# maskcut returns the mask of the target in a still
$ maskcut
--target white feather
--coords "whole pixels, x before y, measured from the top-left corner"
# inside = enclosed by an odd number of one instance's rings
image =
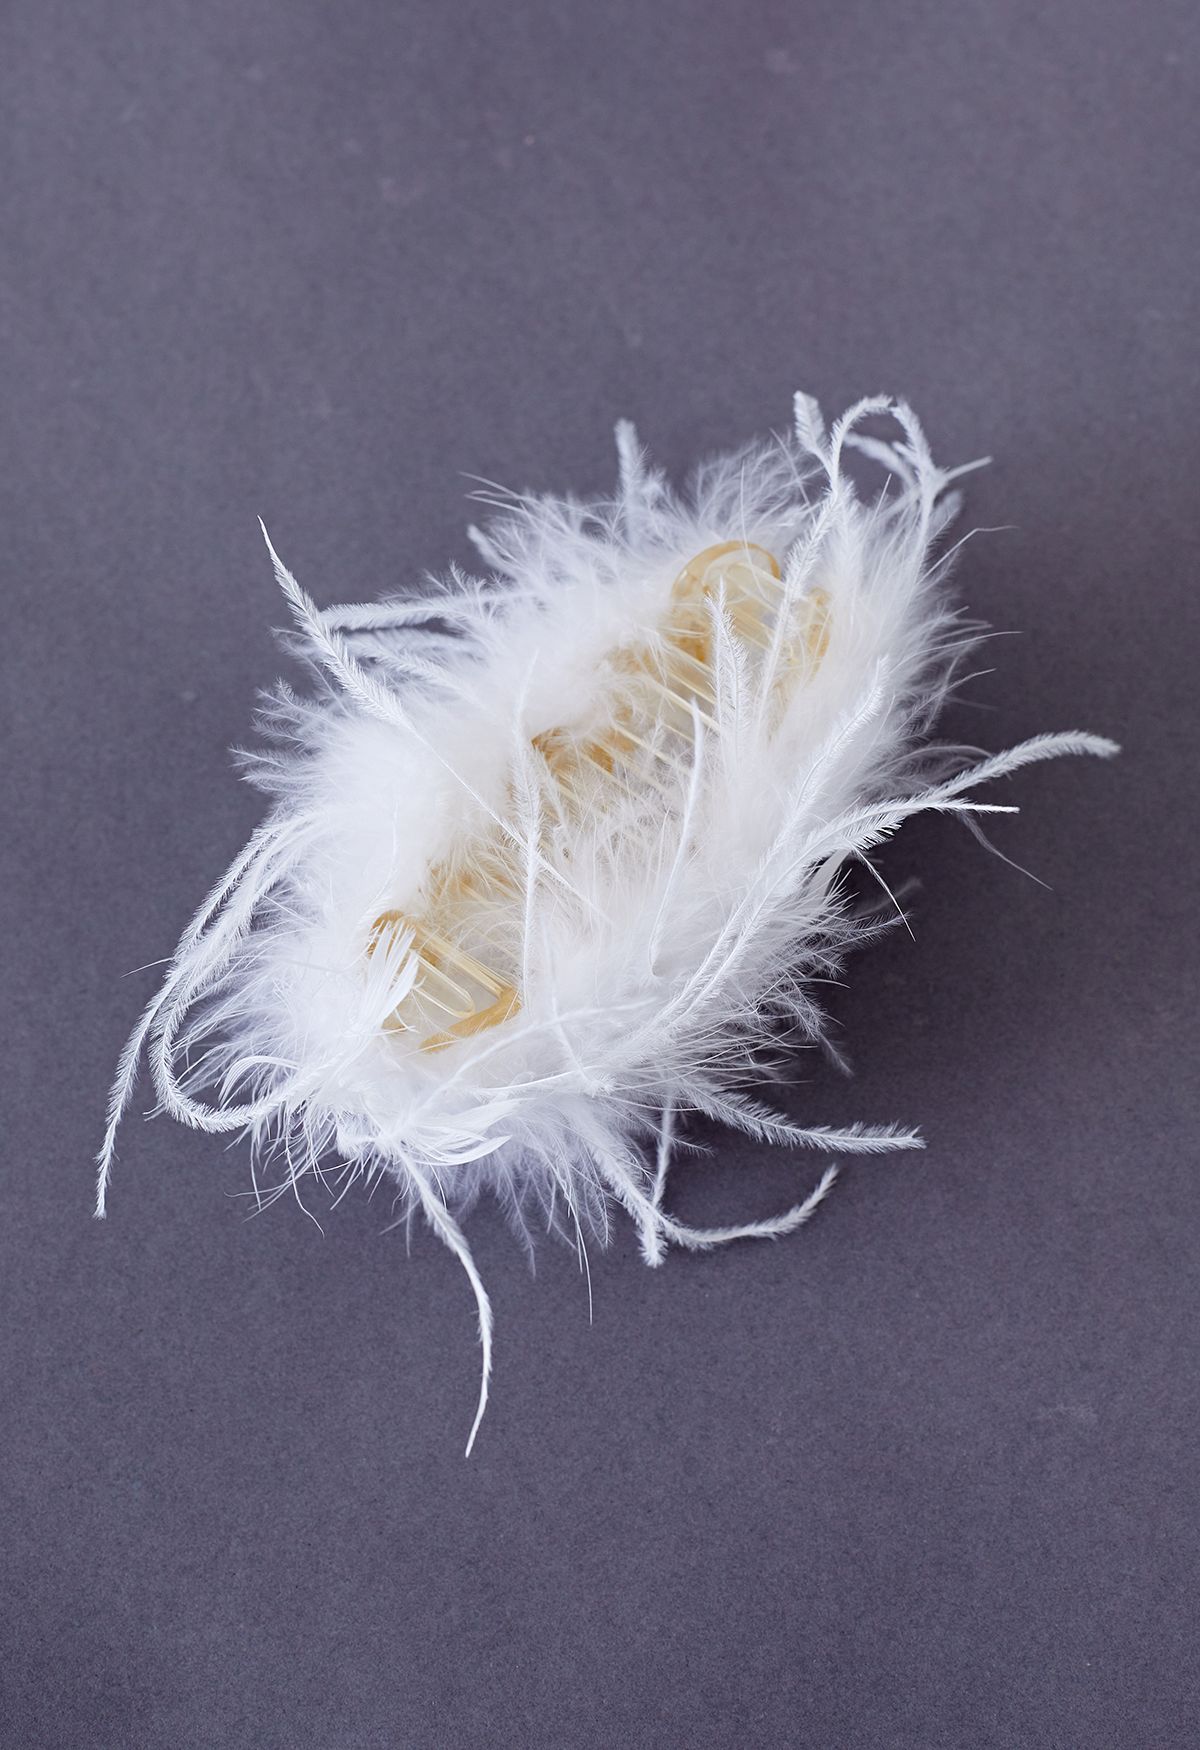
[[[491,1312],[459,1220],[486,1187],[514,1218],[607,1237],[609,1204],[627,1209],[651,1265],[671,1242],[700,1250],[744,1236],[779,1236],[805,1221],[833,1183],[832,1166],[809,1197],[774,1219],[714,1230],[690,1229],[662,1208],[671,1147],[680,1119],[697,1112],[774,1141],[849,1153],[921,1146],[910,1129],[790,1125],[745,1095],[758,1063],[785,1030],[800,1045],[821,1043],[823,1020],[811,989],[875,923],[850,908],[836,874],[918,812],[1000,812],[970,794],[978,785],[1055,754],[1116,752],[1112,742],[1072,732],[1038,738],[961,771],[925,739],[969,639],[944,597],[948,558],[932,551],[952,496],[908,407],[879,397],[856,405],[827,431],[815,402],[796,396],[794,435],[700,467],[685,499],[647,467],[631,425],[618,426],[620,489],[612,502],[512,497],[474,542],[493,572],[485,582],[453,577],[424,598],[319,610],[270,549],[305,654],[327,679],[307,700],[281,684],[264,710],[269,749],[242,756],[250,776],[273,796],[271,813],[193,920],[121,1060],[99,1162],[97,1213],[104,1214],[116,1134],[145,1054],[162,1108],[202,1130],[249,1130],[255,1154],[282,1164],[268,1197],[324,1174],[335,1156],[348,1180],[389,1175],[464,1265],[477,1300],[485,1363],[474,1440],[491,1370]],[[721,569],[703,601],[708,670],[684,726],[642,725],[646,746],[596,789],[592,767],[559,781],[534,739],[628,722],[619,652],[662,655],[679,579],[696,557],[722,545],[779,556],[778,604],[752,648]],[[520,997],[515,1013],[435,1051],[411,1017],[436,974],[419,932],[434,870],[489,869],[497,888],[475,907],[473,949]],[[888,491],[862,502],[841,464],[849,444],[891,469]],[[859,435],[859,422],[886,413],[901,427],[895,444]],[[794,628],[811,628],[799,655]],[[385,914],[404,924],[380,935]]]

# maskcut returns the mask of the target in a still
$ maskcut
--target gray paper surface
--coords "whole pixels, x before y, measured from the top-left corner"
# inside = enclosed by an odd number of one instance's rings
[[[3,698],[3,1158],[0,1181],[1,1742],[15,1746],[356,1750],[360,1746],[1086,1747],[1195,1745],[1200,1184],[1196,1140],[1197,17],[1193,4],[552,3],[11,0],[0,18],[0,495]],[[371,596],[468,557],[469,474],[542,490],[602,491],[613,477],[612,422],[626,414],[676,476],[700,456],[786,422],[797,386],[833,411],[878,389],[911,397],[940,460],[997,459],[971,483],[958,590],[971,611],[1001,628],[944,731],[993,750],[1040,729],[1089,727],[1125,744],[1119,763],[1065,762],[1021,774],[993,837],[1050,891],[987,854],[953,821],[916,822],[883,858],[892,887],[919,876],[911,923],[856,960],[830,999],[856,1077],[799,1059],[781,1098],[805,1120],[919,1123],[926,1154],[853,1164],[816,1222],[792,1239],[644,1268],[630,1232],[591,1258],[595,1319],[572,1251],[543,1244],[535,1277],[494,1209],[469,1224],[499,1321],[493,1400],[472,1461],[461,1459],[478,1381],[473,1306],[459,1267],[426,1231],[387,1234],[387,1195],[248,1219],[246,1150],[135,1115],[125,1131],[106,1224],[91,1221],[91,1159],[118,1050],[188,915],[260,816],[226,757],[282,659],[270,629],[284,618],[255,518],[320,602]],[[701,1223],[775,1211],[815,1184],[819,1162],[697,1131],[709,1151],[679,1164],[672,1206]]]

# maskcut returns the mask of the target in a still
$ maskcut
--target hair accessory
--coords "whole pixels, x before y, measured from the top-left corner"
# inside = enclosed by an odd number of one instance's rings
[[[246,775],[272,797],[270,813],[188,926],[120,1061],[100,1156],[97,1213],[104,1214],[117,1129],[145,1055],[162,1110],[207,1132],[249,1132],[257,1199],[390,1177],[409,1217],[419,1209],[466,1270],[478,1303],[484,1367],[469,1452],[487,1399],[492,1313],[460,1221],[484,1189],[494,1192],[524,1236],[537,1224],[607,1240],[614,1205],[632,1217],[647,1264],[660,1264],[669,1243],[702,1250],[742,1237],[778,1237],[806,1221],[834,1183],[832,1164],[802,1201],[772,1219],[702,1230],[672,1217],[663,1199],[677,1124],[695,1113],[776,1142],[845,1155],[921,1147],[909,1128],[794,1124],[765,1107],[751,1090],[780,1041],[829,1047],[815,988],[882,919],[852,902],[842,875],[913,815],[1012,813],[971,793],[980,785],[1057,754],[1114,754],[1113,743],[1081,732],[1045,735],[973,762],[927,738],[963,656],[981,634],[946,605],[953,550],[939,543],[959,501],[938,467],[908,406],[882,397],[858,402],[827,434],[814,401],[797,396],[793,433],[700,467],[685,498],[646,465],[629,424],[617,427],[620,485],[611,502],[500,494],[488,529],[470,531],[488,577],[451,576],[425,595],[320,610],[270,550],[316,688],[306,697],[279,682],[260,715],[267,747],[241,756]],[[885,467],[885,490],[863,500],[842,465],[851,446]],[[879,415],[901,428],[891,444],[856,430]]]

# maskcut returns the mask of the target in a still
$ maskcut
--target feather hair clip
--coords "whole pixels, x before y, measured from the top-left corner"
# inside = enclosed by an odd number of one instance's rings
[[[618,426],[619,488],[613,501],[501,496],[489,527],[470,531],[489,578],[452,577],[426,596],[320,610],[269,549],[317,687],[307,698],[278,683],[261,714],[267,749],[242,755],[246,774],[273,798],[268,816],[191,921],[119,1064],[100,1155],[96,1213],[104,1213],[117,1132],[145,1055],[162,1110],[203,1131],[250,1133],[255,1195],[265,1202],[311,1179],[337,1189],[387,1176],[463,1264],[477,1301],[484,1364],[469,1453],[486,1403],[492,1349],[491,1310],[460,1221],[485,1188],[496,1195],[527,1240],[533,1223],[607,1240],[612,1208],[625,1209],[653,1266],[671,1243],[701,1251],[743,1237],[776,1237],[805,1223],[836,1177],[832,1164],[806,1199],[773,1219],[705,1230],[672,1217],[663,1199],[677,1121],[697,1113],[775,1142],[847,1155],[921,1147],[917,1133],[894,1126],[796,1126],[748,1092],[764,1050],[785,1033],[801,1045],[825,1044],[825,1021],[812,990],[879,922],[851,905],[842,876],[913,815],[1013,812],[972,795],[979,785],[1058,754],[1114,754],[1112,742],[1076,731],[1038,737],[974,764],[926,739],[963,655],[979,635],[945,601],[952,554],[937,543],[958,505],[951,472],[936,467],[910,408],[884,397],[860,401],[827,432],[813,400],[797,395],[792,434],[700,467],[685,499],[645,464],[631,426]],[[867,503],[842,466],[851,445],[887,469],[887,490]],[[900,427],[891,444],[858,433],[859,424],[885,414]],[[263,1188],[257,1163],[281,1168]]]

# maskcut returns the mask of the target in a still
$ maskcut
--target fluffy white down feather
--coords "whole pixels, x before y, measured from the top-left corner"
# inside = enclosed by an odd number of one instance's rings
[[[504,498],[486,531],[472,530],[488,580],[451,579],[427,596],[319,610],[271,552],[317,687],[305,698],[280,683],[262,713],[268,749],[242,756],[248,775],[274,799],[268,816],[193,919],[121,1059],[99,1161],[97,1213],[103,1215],[117,1129],[145,1055],[162,1109],[198,1129],[249,1133],[255,1160],[278,1166],[264,1198],[317,1181],[390,1176],[465,1266],[479,1305],[484,1371],[469,1451],[486,1401],[491,1352],[491,1312],[459,1220],[483,1188],[493,1190],[525,1234],[531,1221],[606,1238],[612,1205],[629,1212],[651,1265],[671,1242],[702,1249],[743,1236],[776,1236],[802,1224],[831,1186],[833,1166],[805,1200],[774,1220],[703,1231],[674,1220],[662,1203],[675,1121],[699,1112],[768,1139],[845,1153],[921,1146],[916,1134],[891,1127],[800,1128],[771,1113],[745,1091],[766,1047],[823,1042],[823,1019],[811,987],[880,921],[851,908],[839,874],[917,812],[1003,812],[967,794],[983,782],[1058,753],[1114,753],[1113,743],[1077,732],[1042,737],[962,768],[964,753],[926,741],[958,663],[977,635],[946,603],[950,553],[936,550],[957,498],[909,408],[884,397],[860,402],[826,433],[814,402],[798,395],[792,434],[702,466],[682,498],[642,461],[631,426],[618,427],[620,482],[614,499]],[[794,686],[778,685],[790,655],[779,636],[751,663],[720,590],[710,604],[713,702],[648,765],[605,789],[602,806],[569,809],[530,746],[538,734],[611,716],[613,651],[658,647],[675,580],[697,553],[733,541],[780,555],[784,604],[827,602],[827,645]],[[428,872],[474,837],[499,843],[518,880],[488,915],[487,953],[510,970],[521,1004],[511,1018],[431,1052],[390,1022],[421,969],[411,929],[372,937],[381,913],[418,914]],[[850,444],[886,467],[887,490],[866,503],[842,467]],[[858,424],[886,413],[901,427],[894,444],[859,436]]]

